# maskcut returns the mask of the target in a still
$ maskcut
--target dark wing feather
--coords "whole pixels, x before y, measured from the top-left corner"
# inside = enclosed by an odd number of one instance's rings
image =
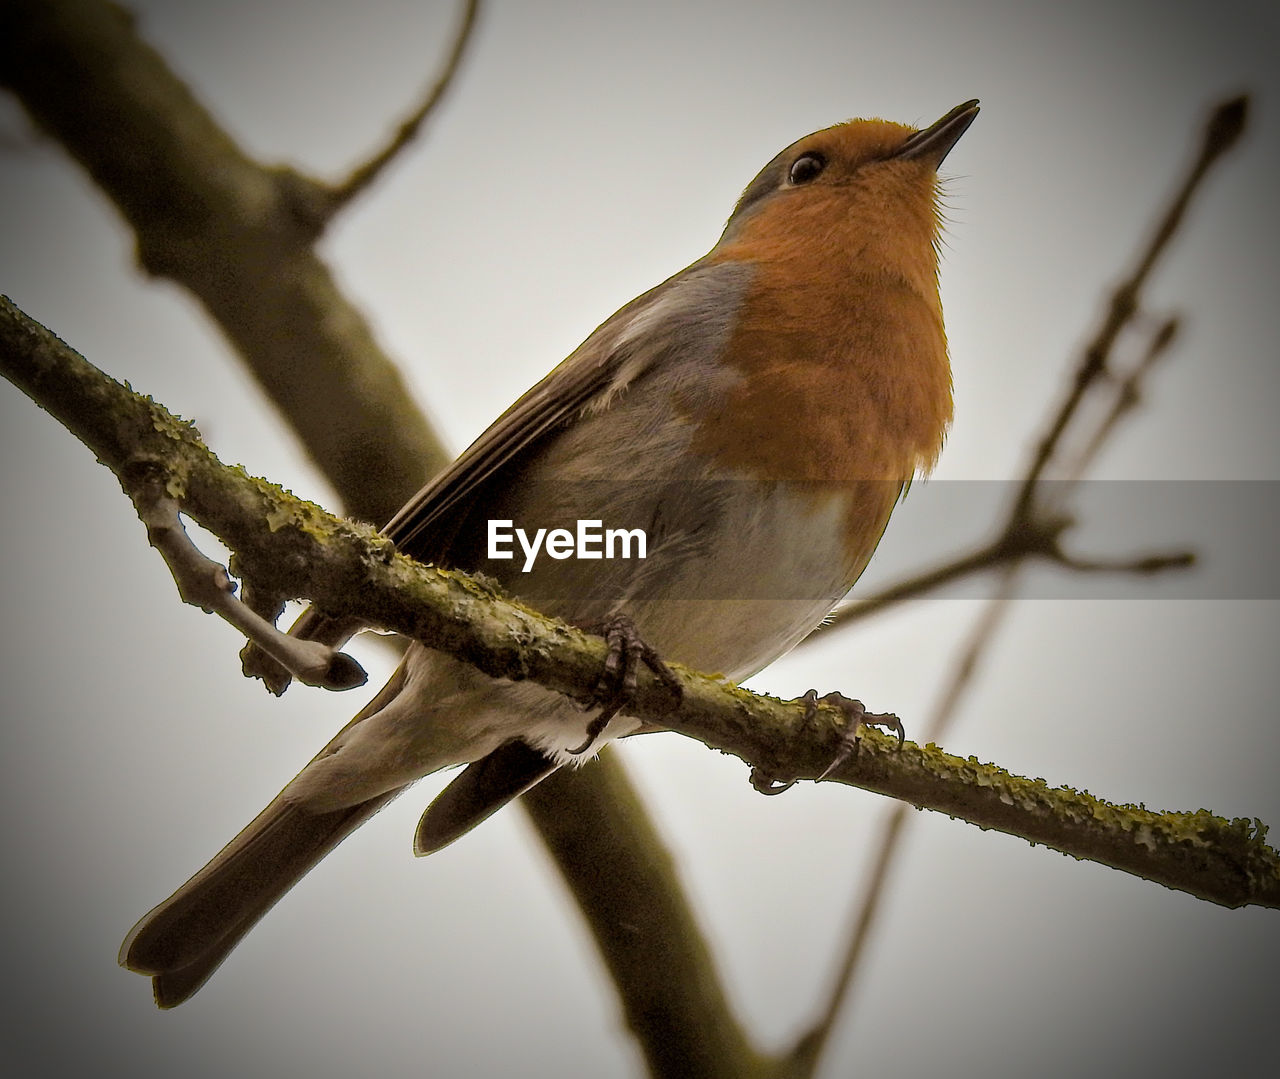
[[[422,562],[467,570],[472,567],[451,557],[453,544],[486,483],[515,474],[537,444],[567,423],[613,380],[627,357],[627,350],[617,346],[632,318],[657,298],[664,285],[671,285],[681,274],[630,302],[607,320],[572,354],[519,399],[443,471],[417,492],[381,530],[401,552]],[[333,618],[309,606],[289,629],[292,636],[340,647],[363,626],[358,620]],[[291,678],[277,662],[266,655],[257,655],[253,663],[279,694]]]
[[[482,487],[498,474],[518,470],[527,453],[543,439],[573,419],[588,403],[611,385],[631,351],[620,343],[632,318],[656,299],[662,284],[623,307],[595,331],[575,352],[521,397],[448,467],[414,496],[382,530],[401,551],[423,562],[447,562],[450,542],[458,529],[445,523],[448,517],[462,517]]]
[[[430,854],[450,843],[544,779],[559,767],[556,761],[522,741],[516,740],[505,744],[485,757],[467,766],[431,803],[421,818],[415,834],[414,853],[419,856]]]
[[[409,500],[382,530],[402,552],[424,562],[467,570],[467,552],[451,549],[471,510],[484,503],[483,488],[492,483],[505,484],[518,476],[542,440],[550,437],[624,377],[635,380],[667,351],[699,356],[714,353],[729,337],[737,305],[753,275],[750,265],[699,261],[624,306],[595,330],[577,350],[528,391],[450,465]],[[308,612],[300,619],[296,630],[306,636],[320,631],[323,620]]]

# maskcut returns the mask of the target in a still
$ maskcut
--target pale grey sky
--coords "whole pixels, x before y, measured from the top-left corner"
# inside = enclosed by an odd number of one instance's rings
[[[457,450],[618,306],[700,255],[714,242],[739,190],[776,151],[807,131],[859,114],[924,124],[971,96],[984,110],[947,162],[950,225],[942,275],[958,410],[938,478],[999,480],[1014,474],[1080,340],[1184,163],[1209,102],[1244,87],[1256,93],[1252,133],[1209,184],[1151,291],[1152,310],[1186,314],[1178,352],[1152,382],[1147,407],[1106,452],[1098,476],[1126,480],[1280,480],[1276,169],[1280,159],[1280,29],[1265,4],[755,4],[703,3],[490,4],[455,93],[417,145],[324,241],[324,252]],[[343,846],[271,913],[191,1004],[160,1015],[145,982],[114,965],[122,935],[244,824],[364,700],[295,689],[277,703],[239,676],[233,632],[176,601],[170,580],[111,476],[53,422],[8,386],[1,387],[6,718],[0,730],[6,1020],[0,1063],[17,1075],[68,1075],[76,1065],[134,1075],[635,1076],[642,1072],[586,933],[516,810],[425,862],[410,857],[412,826],[440,780],[426,780]],[[825,1075],[1191,1074],[1263,1075],[1280,955],[1280,913],[1230,910],[931,814],[919,814],[861,987]],[[1135,599],[1019,603],[946,747],[1114,799],[1280,821],[1276,718],[1280,616],[1272,577],[1253,600],[1183,600],[1172,583]],[[777,800],[753,795],[741,764],[672,735],[621,747],[673,847],[744,1019],[770,1045],[796,1033],[822,996],[884,800],[805,784]],[[332,506],[333,500],[186,294],[135,273],[129,236],[112,209],[52,143],[30,140],[16,106],[0,105],[0,288],[106,370],[197,422],[217,453]],[[383,2],[180,4],[139,2],[140,27],[252,154],[335,175],[379,140],[435,69],[454,6]],[[781,696],[839,687],[920,727],[977,602],[927,601],[783,660],[753,683]],[[1193,507],[1196,536],[1214,531]]]

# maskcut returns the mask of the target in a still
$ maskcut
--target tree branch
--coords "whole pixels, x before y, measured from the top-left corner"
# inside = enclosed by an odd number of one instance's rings
[[[122,473],[122,479],[147,530],[148,541],[162,555],[173,576],[182,600],[209,613],[216,613],[306,685],[345,691],[365,684],[368,675],[352,657],[314,640],[305,640],[282,632],[270,621],[235,596],[235,586],[224,567],[202,554],[189,536],[181,520],[178,503],[166,490],[166,477],[147,462],[139,461],[137,467]]]
[[[189,425],[109,378],[5,300],[0,303],[0,371],[78,436],[125,484],[140,462],[164,472],[166,489],[186,513],[216,534],[234,551],[237,570],[265,593],[308,597],[337,617],[351,616],[428,643],[495,677],[531,680],[580,702],[591,698],[606,652],[603,641],[500,597],[484,583],[463,574],[426,568],[394,552],[384,537],[219,462]],[[1280,855],[1264,843],[1265,826],[1246,819],[1228,821],[1204,811],[1156,813],[1138,807],[1113,805],[1084,793],[1013,775],[993,765],[951,756],[931,745],[894,750],[894,740],[868,729],[859,754],[831,774],[835,781],[871,790],[1110,866],[1226,906],[1253,904],[1280,907]],[[757,695],[673,665],[684,695],[676,714],[666,684],[644,669],[630,713],[644,721],[689,735],[770,775],[811,778],[822,773],[838,751],[843,732],[842,716],[826,707],[810,715],[803,704]]]
[[[347,205],[374,184],[385,170],[418,135],[424,123],[443,99],[455,79],[467,46],[471,39],[480,5],[479,0],[467,0],[461,23],[442,71],[429,89],[420,105],[401,124],[385,145],[368,159],[357,166],[340,182],[332,184],[294,173],[295,195],[299,212],[305,216],[316,235]]]
[[[576,857],[563,862],[565,879],[585,917],[615,984],[628,987],[623,1000],[626,1021],[646,1056],[650,1074],[668,1079],[747,1079],[766,1065],[742,1031],[720,983],[713,956],[691,911],[681,899],[682,890],[671,859],[615,754],[609,756],[609,769],[584,783],[604,758],[589,770],[561,770],[562,782],[553,793],[540,783],[521,798],[548,845],[579,852],[601,842],[622,845],[643,866],[644,872],[617,877],[633,860],[602,873],[599,863]],[[609,825],[606,833],[600,824],[607,814]]]
[[[1142,291],[1152,271],[1181,224],[1191,200],[1213,165],[1235,145],[1245,128],[1248,112],[1248,97],[1241,95],[1216,105],[1203,130],[1199,149],[1189,169],[1161,216],[1149,242],[1139,256],[1135,270],[1113,291],[1102,323],[1086,347],[1072,383],[1054,418],[1047,427],[1034,452],[1010,516],[1013,520],[1031,515],[1037,485],[1089,387],[1106,373],[1115,341],[1140,309]]]
[[[175,281],[195,294],[277,408],[288,418],[312,459],[342,493],[348,514],[379,524],[389,519],[407,497],[450,459],[415,405],[398,370],[381,351],[363,315],[339,291],[326,264],[314,252],[307,226],[294,215],[286,174],[253,162],[197,101],[156,52],[138,38],[125,11],[99,0],[12,0],[0,26],[0,84],[14,91],[34,121],[66,147],[115,205],[136,234],[138,263],[149,273]],[[334,422],[334,401],[343,402],[342,423]],[[385,485],[368,484],[371,474],[389,477]]]
[[[1112,395],[1111,403],[1092,433],[1085,439],[1083,447],[1074,461],[1068,461],[1061,470],[1070,483],[1078,482],[1121,422],[1141,404],[1143,384],[1159,361],[1166,357],[1179,332],[1180,320],[1174,316],[1161,322],[1149,339],[1145,350],[1133,368],[1122,376]]]

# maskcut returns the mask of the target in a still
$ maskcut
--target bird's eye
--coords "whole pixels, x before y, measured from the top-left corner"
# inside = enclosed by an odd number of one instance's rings
[[[794,186],[808,183],[815,179],[825,168],[826,162],[821,155],[814,153],[806,153],[798,158],[791,166],[788,176],[790,184]]]

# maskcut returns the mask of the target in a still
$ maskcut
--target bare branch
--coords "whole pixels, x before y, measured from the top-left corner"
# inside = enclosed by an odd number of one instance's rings
[[[1139,361],[1121,380],[1113,396],[1111,406],[1088,439],[1076,460],[1068,464],[1062,471],[1070,482],[1078,481],[1096,457],[1121,421],[1138,407],[1141,401],[1142,386],[1158,362],[1167,356],[1180,328],[1180,320],[1174,317],[1163,321],[1149,339],[1147,347]]]
[[[235,597],[235,587],[225,567],[201,554],[182,524],[177,501],[167,493],[162,475],[150,461],[138,460],[133,467],[126,465],[118,473],[147,530],[148,541],[165,558],[184,602],[220,616],[306,684],[333,690],[348,690],[364,684],[368,675],[353,658],[315,640],[302,640],[281,632],[278,628]]]
[[[418,135],[424,123],[443,99],[455,79],[468,44],[472,37],[481,0],[466,0],[462,20],[443,68],[418,107],[401,124],[387,143],[367,160],[354,168],[344,180],[332,185],[294,173],[299,210],[307,216],[317,235],[338,212],[374,184],[384,171]]]
[[[628,987],[622,998],[626,1021],[644,1051],[650,1074],[658,1079],[741,1079],[754,1075],[761,1062],[739,1024],[721,986],[711,952],[688,906],[678,900],[681,892],[674,865],[614,753],[608,751],[588,770],[566,770],[560,788],[550,795],[542,784],[521,797],[550,847],[574,854],[564,860],[565,878],[583,912],[615,984]],[[592,850],[599,850],[602,861],[587,857]],[[624,851],[621,861],[614,851],[615,846]],[[607,813],[610,828],[600,826]],[[595,772],[594,782],[582,781]]]
[[[1187,569],[1196,563],[1195,552],[1184,551],[1167,553],[1154,553],[1127,558],[1093,559],[1060,552],[1055,561],[1063,567],[1079,572],[1092,573],[1122,573],[1142,576],[1152,575],[1173,569]]]
[[[1027,551],[1016,552],[999,538],[956,558],[947,560],[934,567],[920,571],[880,590],[847,602],[836,610],[825,624],[799,644],[800,648],[834,630],[866,619],[905,600],[926,595],[956,581],[1026,557]]]
[[[1055,416],[1037,444],[1010,515],[1011,521],[1032,516],[1036,487],[1087,390],[1106,370],[1115,341],[1139,310],[1142,291],[1152,271],[1184,218],[1187,207],[1211,168],[1236,142],[1244,129],[1248,108],[1248,96],[1242,95],[1217,105],[1203,131],[1199,150],[1191,166],[1162,215],[1148,244],[1138,258],[1136,268],[1112,293],[1104,319],[1085,349],[1071,385]]]

